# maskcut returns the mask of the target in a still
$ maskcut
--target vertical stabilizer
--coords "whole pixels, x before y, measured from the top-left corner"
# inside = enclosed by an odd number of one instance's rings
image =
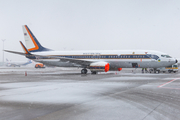
[[[23,29],[24,37],[27,49],[29,52],[37,52],[46,51],[50,51],[50,49],[43,47],[36,38],[30,30],[27,25],[23,25]]]

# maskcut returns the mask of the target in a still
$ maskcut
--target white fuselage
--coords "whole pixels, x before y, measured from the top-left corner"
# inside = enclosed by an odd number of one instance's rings
[[[132,67],[138,68],[136,67],[143,68],[157,68],[162,67],[169,66],[175,63],[176,63],[176,59],[169,56],[165,53],[160,52],[156,51],[136,50],[99,50],[95,51],[93,50],[89,50],[87,51],[53,51],[39,52],[35,52],[36,55],[49,56],[66,57],[64,58],[76,59],[85,61],[98,62],[106,62],[110,64],[110,70],[115,70],[119,68],[134,68]],[[46,59],[40,58],[41,59],[35,58],[29,58],[35,61],[45,63],[43,64],[48,65],[62,67],[87,67],[80,64],[69,62],[63,62],[59,59],[50,59],[44,58]]]

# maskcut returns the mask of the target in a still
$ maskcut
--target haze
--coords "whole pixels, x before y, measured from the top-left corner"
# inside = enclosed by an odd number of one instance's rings
[[[5,50],[23,51],[20,45],[19,41],[25,43],[21,25],[27,25],[43,46],[56,50],[111,50],[136,49],[155,50],[163,52],[180,59],[180,47],[179,43],[180,39],[180,0],[106,0],[0,0],[0,51],[0,58],[2,58],[2,39],[7,39],[4,43]],[[22,60],[26,60],[25,57],[5,52],[5,58],[16,61]]]

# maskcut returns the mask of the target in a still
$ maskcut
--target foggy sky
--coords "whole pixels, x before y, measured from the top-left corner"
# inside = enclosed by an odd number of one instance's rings
[[[167,53],[176,58],[180,58],[180,0],[0,0],[0,39],[5,39],[5,49],[8,50],[23,51],[19,42],[20,41],[24,43],[24,38],[22,30],[22,25],[27,25],[43,46],[56,50],[121,50],[134,49],[155,50]],[[5,58],[16,61],[21,60],[26,60],[24,56],[16,55],[5,52]],[[2,40],[0,42],[0,61],[2,61]]]

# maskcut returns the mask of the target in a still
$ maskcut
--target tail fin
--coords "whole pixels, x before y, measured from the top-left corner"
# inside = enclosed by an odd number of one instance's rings
[[[33,34],[30,30],[27,25],[23,25],[24,38],[25,40],[26,46],[29,52],[36,52],[47,51],[51,51],[51,49],[46,48],[42,46]]]

